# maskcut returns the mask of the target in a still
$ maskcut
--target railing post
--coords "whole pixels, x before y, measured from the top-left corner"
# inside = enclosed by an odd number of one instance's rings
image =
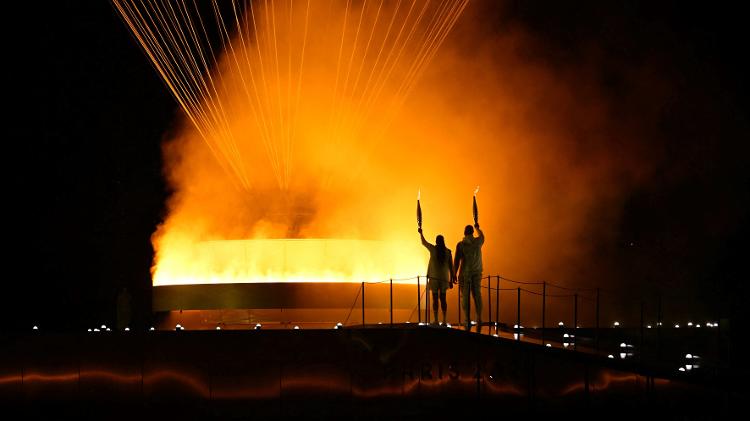
[[[431,304],[432,297],[431,299],[430,282],[430,278],[426,276],[425,295],[425,322],[430,325],[431,319]]]
[[[595,346],[597,353],[600,349],[600,290],[598,287],[596,290],[596,300],[595,335]]]
[[[542,324],[541,322],[542,327],[541,340],[543,346],[544,344],[546,323],[546,281],[543,282],[542,305]]]
[[[575,350],[577,345],[578,333],[577,335],[578,307],[578,295],[576,292],[574,295],[574,311],[573,332],[574,332],[573,336],[573,349]]]
[[[641,301],[640,324],[640,335],[639,356],[639,360],[641,360],[642,362],[643,356],[644,334],[644,314],[645,306],[643,301]]]
[[[362,294],[362,325],[364,328],[365,324],[365,283],[363,280],[361,284]]]
[[[389,284],[390,290],[389,309],[390,317],[390,324],[392,327],[393,323],[393,279],[391,278],[389,279],[390,285]]]
[[[492,322],[492,302],[491,297],[492,299],[491,288],[491,278],[488,274],[487,281],[488,279],[488,307],[489,315],[488,320],[491,326]],[[492,326],[488,327],[488,333],[491,333],[491,327]]]
[[[418,322],[421,323],[421,294],[420,281],[420,277],[418,274],[417,279],[417,290],[418,306],[417,310],[418,318]]]
[[[662,297],[661,293],[658,294],[657,311],[657,345],[656,343],[657,351],[657,360],[661,360],[661,338],[662,316],[663,318],[662,311]]]
[[[500,307],[500,277],[501,276],[497,275],[496,280],[496,310],[495,329],[495,333],[498,333],[499,329]]]
[[[472,290],[471,286],[470,284],[468,289],[467,287],[467,311],[466,309],[467,315],[466,313],[467,318],[468,318],[466,322],[468,325],[470,330],[472,326],[471,302]]]
[[[461,282],[459,279],[456,285],[458,289],[457,293],[458,301],[457,306],[458,320],[458,324],[460,327],[462,319],[461,315],[462,311],[461,304],[461,293],[462,295],[461,286]]]
[[[516,327],[517,336],[517,340],[521,341],[520,340],[521,325],[520,316],[521,312],[520,308],[521,304],[521,289],[519,286],[517,289],[517,324],[516,322],[517,328]]]

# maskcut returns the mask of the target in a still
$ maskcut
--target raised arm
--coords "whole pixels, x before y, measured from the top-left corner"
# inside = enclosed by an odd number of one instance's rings
[[[419,228],[418,231],[420,235],[422,245],[427,248],[430,249],[432,245],[428,242],[426,240],[423,234],[423,232],[421,228]]]
[[[475,227],[478,233],[478,241],[479,245],[483,245],[485,238],[483,231],[480,229],[478,223]]]

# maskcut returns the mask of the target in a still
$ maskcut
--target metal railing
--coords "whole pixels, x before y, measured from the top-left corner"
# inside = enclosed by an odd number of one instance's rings
[[[447,294],[455,294],[455,306],[447,325],[472,329],[480,333],[496,336],[505,336],[521,341],[582,352],[595,353],[614,358],[659,361],[665,344],[665,333],[670,327],[664,325],[661,295],[657,295],[652,307],[657,309],[650,323],[646,321],[647,300],[636,300],[620,296],[616,292],[600,288],[576,288],[545,281],[533,282],[515,280],[499,275],[489,275],[481,278],[482,300],[485,304],[482,310],[481,324],[465,319],[467,313],[472,315],[472,300],[468,298],[468,309],[461,309],[462,293],[470,289],[460,283]],[[343,324],[350,327],[375,325],[372,314],[387,308],[387,324],[391,326],[417,322],[421,325],[443,325],[436,320],[431,320],[431,300],[435,298],[428,292],[430,280],[422,275],[409,278],[390,279],[377,282],[361,282]],[[416,303],[406,316],[398,317],[394,310],[394,281],[401,282],[415,280]],[[609,302],[608,310],[624,306],[638,310],[637,321],[625,319],[602,323],[603,301]],[[388,287],[388,302],[367,301],[368,289]],[[716,321],[702,328],[698,323],[692,329],[705,331],[703,336],[712,337],[706,330],[715,329],[717,342],[714,348],[719,348],[720,333]],[[351,317],[356,306],[361,309],[361,320],[354,321]],[[505,308],[515,300],[514,312],[509,317]],[[548,325],[552,313],[560,320],[556,325]],[[524,327],[524,317],[534,323],[533,327]],[[668,347],[680,349],[685,347],[673,343]],[[718,349],[712,349],[712,354],[719,354]],[[535,317],[530,311],[538,312]]]

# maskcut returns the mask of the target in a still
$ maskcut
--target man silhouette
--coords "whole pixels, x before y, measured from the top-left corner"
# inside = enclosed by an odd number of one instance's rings
[[[483,233],[478,224],[473,225],[475,226],[467,225],[464,230],[464,238],[457,244],[454,267],[459,274],[459,282],[461,287],[462,297],[462,305],[466,318],[466,329],[471,330],[471,315],[469,309],[469,294],[473,295],[477,317],[477,331],[481,332],[482,316],[482,300],[481,295],[482,261],[481,249],[484,243],[485,238]],[[474,237],[474,227],[478,233],[478,237]]]

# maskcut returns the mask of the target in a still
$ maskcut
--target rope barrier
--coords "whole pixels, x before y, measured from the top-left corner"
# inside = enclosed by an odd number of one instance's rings
[[[541,293],[539,293],[532,291],[527,290],[523,288],[518,288],[518,290],[526,292],[532,294],[540,296],[544,295]],[[546,295],[549,296],[549,294]]]
[[[410,323],[411,321],[411,320],[415,311],[417,311],[417,309],[419,306],[419,304],[417,304],[410,314],[408,319],[407,319]],[[426,289],[421,292],[420,299],[424,296],[427,289]],[[421,312],[421,309],[420,310]]]
[[[562,298],[566,298],[573,297],[576,295],[574,294],[546,294],[547,297]]]
[[[518,281],[503,277],[504,276],[495,275],[495,277],[499,277],[501,279],[512,283],[528,285],[541,285],[545,283],[543,282],[534,282]]]
[[[595,288],[572,288],[560,286],[556,284],[547,281],[547,285],[560,289],[571,291],[594,291],[597,289]]]
[[[413,280],[417,279],[418,276],[411,276],[413,277],[401,278],[390,278],[390,280],[397,281],[402,281]],[[420,275],[419,277],[425,277]]]
[[[356,306],[357,302],[358,299],[362,289],[361,285],[360,287],[357,291],[357,293],[354,300],[352,305],[346,318],[343,324],[346,325],[350,317],[353,310],[354,306]]]

